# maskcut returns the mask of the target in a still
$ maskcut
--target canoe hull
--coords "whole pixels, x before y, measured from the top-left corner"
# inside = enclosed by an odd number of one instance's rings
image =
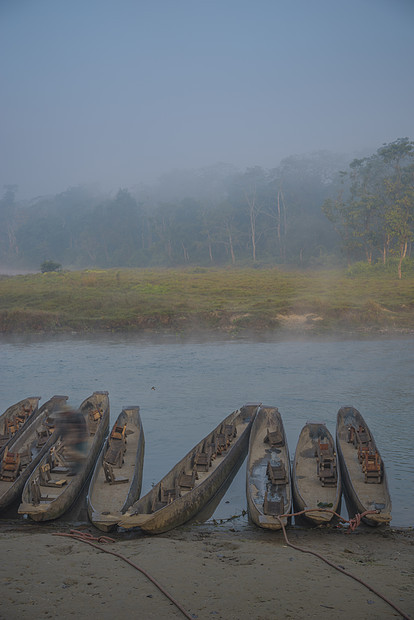
[[[322,525],[331,522],[334,516],[331,512],[319,510],[323,506],[339,514],[341,501],[341,473],[336,452],[334,439],[325,424],[315,423],[307,423],[303,428],[299,436],[292,468],[292,493],[295,512],[316,508],[315,512],[307,512],[302,517],[309,523],[315,525]],[[336,474],[336,484],[322,486],[317,469],[317,449],[319,440],[324,443],[329,445],[333,455]]]
[[[31,473],[55,441],[57,437],[52,434],[42,447],[36,448],[37,431],[43,424],[48,416],[65,404],[68,398],[67,396],[58,396],[56,395],[42,405],[35,417],[29,424],[22,427],[21,432],[15,434],[7,447],[10,452],[21,452],[24,448],[29,447],[32,455],[32,460],[21,472],[19,476],[12,482],[0,481],[0,512],[4,510],[21,496],[25,484]]]
[[[96,460],[109,427],[109,401],[107,392],[95,392],[81,404],[80,409],[87,416],[88,407],[91,403],[102,408],[102,416],[93,437],[90,441],[88,452],[80,473],[68,479],[67,484],[60,489],[49,488],[42,503],[34,505],[31,500],[31,482],[39,477],[39,470],[42,465],[46,464],[49,458],[49,452],[44,456],[27,481],[23,490],[22,502],[18,510],[19,514],[27,514],[33,520],[39,522],[54,520],[63,515],[71,506],[79,494],[87,479]]]
[[[102,531],[108,532],[114,529],[124,513],[139,497],[141,492],[145,442],[141,419],[138,407],[129,407],[124,409],[118,417],[115,426],[122,426],[126,423],[127,441],[127,448],[124,455],[122,467],[114,470],[116,476],[125,478],[127,482],[116,484],[107,483],[103,466],[104,457],[109,445],[109,436],[106,440],[98,458],[90,483],[87,500],[87,507],[89,519],[96,527]]]
[[[246,473],[246,493],[249,518],[256,525],[265,529],[278,530],[288,523],[288,517],[279,518],[278,514],[282,515],[290,513],[292,505],[290,463],[288,446],[281,416],[276,407],[262,406],[257,413],[252,426],[249,443],[249,452]],[[273,485],[267,475],[268,464],[283,464],[286,476],[285,482]],[[277,433],[281,439],[278,445],[273,445],[267,439],[268,430],[272,433]],[[280,502],[279,507],[280,512],[269,507],[266,498]]]
[[[195,446],[153,489],[137,502],[133,504],[119,524],[124,529],[139,527],[147,533],[154,534],[163,533],[184,524],[198,515],[206,505],[220,490],[234,471],[236,465],[241,463],[241,456],[247,451],[248,441],[252,421],[258,405],[247,405],[241,409],[229,415],[206,437]],[[212,470],[201,476],[195,487],[165,506],[153,512],[151,507],[155,497],[159,494],[161,486],[168,488],[184,469],[191,469],[194,456],[212,437],[220,429],[223,424],[234,424],[237,428],[237,434],[225,453],[215,459]]]
[[[23,424],[12,434],[8,440],[2,441],[0,449],[0,457],[2,456],[6,447],[10,445],[11,441],[15,441],[24,431],[24,430],[37,416],[41,412],[37,405],[42,397],[28,397],[9,407],[0,417],[0,435],[2,436],[6,433],[6,429],[9,421],[11,420],[21,413],[30,411],[24,424]]]
[[[363,521],[370,526],[386,525],[390,523],[392,507],[385,466],[382,471],[382,479],[380,483],[366,483],[364,477],[361,465],[358,460],[358,453],[352,444],[348,442],[348,429],[351,425],[356,428],[360,425],[368,430],[374,448],[378,451],[373,436],[360,412],[352,407],[343,407],[338,411],[337,420],[336,440],[337,446],[338,458],[341,470],[343,489],[349,515],[353,517],[357,514],[362,514],[366,511],[378,511],[374,514],[370,514],[363,517]]]

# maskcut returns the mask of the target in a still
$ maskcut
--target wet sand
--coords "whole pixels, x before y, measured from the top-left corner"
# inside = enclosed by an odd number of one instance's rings
[[[199,619],[252,620],[323,618],[387,619],[401,616],[370,590],[311,555],[288,547],[281,532],[266,532],[252,526],[240,528],[236,521],[228,526],[199,525],[185,526],[156,537],[144,536],[136,532],[112,535],[116,542],[99,545],[106,549],[120,554],[150,573],[182,606],[190,617]],[[0,525],[0,541],[1,567],[0,618],[5,620],[41,618],[99,618],[105,620],[129,618],[156,619],[185,617],[145,576],[120,558],[73,539],[54,535],[59,532],[69,532],[71,526],[66,523],[38,524],[3,521]],[[291,543],[317,552],[368,583],[397,605],[405,614],[414,616],[414,530],[376,529],[361,526],[353,534],[347,534],[345,530],[290,528],[287,533]],[[103,533],[84,523],[78,528],[97,537]]]

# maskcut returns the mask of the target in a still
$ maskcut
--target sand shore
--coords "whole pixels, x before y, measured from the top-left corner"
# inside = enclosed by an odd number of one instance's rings
[[[401,616],[374,593],[315,557],[287,546],[281,532],[265,532],[253,527],[239,527],[236,522],[225,529],[208,525],[182,527],[157,537],[144,536],[136,533],[114,534],[115,542],[101,545],[105,549],[120,554],[150,573],[182,606],[192,619],[253,620],[323,618],[387,619]],[[33,618],[99,618],[103,620],[131,618],[156,619],[185,617],[145,576],[120,558],[73,539],[57,536],[58,532],[68,533],[71,525],[59,523],[38,525],[30,523],[2,522],[0,526],[1,582],[0,618],[6,620]],[[414,616],[414,530],[374,530],[363,526],[350,535],[343,530],[290,528],[287,535],[292,544],[316,551],[368,583],[388,598],[406,614]],[[78,528],[97,536],[102,534],[88,524]]]

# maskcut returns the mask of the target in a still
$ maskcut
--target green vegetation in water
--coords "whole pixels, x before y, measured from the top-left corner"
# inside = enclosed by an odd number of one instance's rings
[[[414,329],[414,275],[398,281],[393,274],[374,271],[351,274],[345,270],[289,271],[273,268],[264,270],[251,269],[155,270],[125,269],[54,272],[0,278],[0,333],[78,331],[165,331],[188,333],[201,329],[222,331],[231,334],[256,333],[283,329],[321,334],[336,332],[373,331],[380,332],[395,331],[408,332]]]

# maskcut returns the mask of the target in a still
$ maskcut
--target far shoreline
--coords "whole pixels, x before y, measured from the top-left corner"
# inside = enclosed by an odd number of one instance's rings
[[[285,342],[306,341],[315,342],[354,341],[403,340],[407,338],[414,338],[414,329],[400,328],[392,328],[378,329],[367,326],[357,330],[342,330],[334,329],[323,331],[308,329],[288,329],[284,328],[269,330],[244,330],[235,332],[224,329],[194,329],[186,331],[177,331],[172,328],[156,329],[137,329],[131,328],[107,329],[89,329],[79,330],[71,329],[31,330],[17,330],[0,332],[0,342],[6,343],[42,340],[91,340],[114,337],[127,338],[157,343],[178,342],[190,343],[221,342]]]

